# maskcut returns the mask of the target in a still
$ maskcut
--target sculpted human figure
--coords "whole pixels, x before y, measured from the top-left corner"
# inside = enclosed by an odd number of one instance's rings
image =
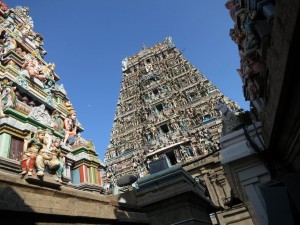
[[[230,110],[227,105],[223,103],[219,100],[216,105],[216,109],[219,109],[222,113],[223,132],[224,134],[229,132],[237,128],[241,123],[238,118],[233,111]]]
[[[4,104],[2,98],[2,94],[1,96],[2,92],[2,86],[0,81],[0,119],[3,118],[7,117],[7,115],[5,115],[3,111],[4,109]]]
[[[76,113],[75,111],[71,113],[65,118],[64,123],[65,136],[63,142],[65,146],[66,144],[68,139],[74,137],[76,135],[77,131],[77,118]]]
[[[25,175],[27,172],[29,177],[30,176],[33,174],[33,170],[35,165],[36,158],[39,151],[44,147],[43,143],[45,135],[45,133],[43,130],[39,130],[32,139],[31,137],[30,139],[31,134],[30,132],[29,137],[24,140],[25,142],[22,156],[21,157],[21,166],[22,172],[19,174]]]
[[[44,90],[47,94],[48,92],[48,95],[52,93],[52,92],[56,92],[55,81],[52,77],[47,77],[44,81]]]
[[[174,119],[171,119],[171,125],[170,125],[173,130],[175,131],[179,129],[179,126]]]
[[[47,132],[46,130],[44,137],[42,141],[43,147],[40,149],[36,158],[35,164],[37,172],[37,176],[41,177],[44,176],[45,166],[49,165],[50,164],[50,160],[52,160],[52,153],[48,147],[50,143],[51,145],[52,139],[52,133],[50,134],[50,130],[48,130]],[[49,137],[51,135],[50,139]]]
[[[128,66],[128,61],[129,63],[128,58],[127,56],[126,58],[122,60],[122,69],[123,71],[127,70]]]
[[[56,138],[53,142],[51,149],[52,155],[52,159],[49,161],[48,166],[51,171],[56,171],[56,174],[54,179],[59,182],[62,182],[62,177],[65,165],[65,157],[63,153],[61,152],[60,145],[61,140],[60,138]]]
[[[15,93],[16,87],[11,86],[12,84],[13,83],[5,79],[2,85],[3,85],[3,89],[1,94],[3,106],[3,110],[4,109],[11,107],[14,107],[16,102],[16,95]]]
[[[175,149],[174,152],[176,160],[176,161],[180,163],[182,160],[182,158],[180,154],[178,149]]]
[[[3,25],[3,27],[8,29],[12,31],[14,31],[15,27],[14,19],[15,17],[15,13],[13,11],[9,11],[9,13]]]
[[[69,111],[73,111],[74,109],[72,104],[69,100],[64,103],[64,104],[67,110]]]
[[[8,54],[7,53],[11,50],[12,50],[16,49],[17,45],[17,44],[14,38],[10,37],[9,35],[5,34],[5,37],[3,42],[3,46],[2,55]]]
[[[39,75],[38,66],[38,61],[36,59],[32,59],[31,57],[27,58],[26,58],[25,62],[22,67],[23,69],[27,70],[30,77],[31,78],[37,77],[38,73]]]
[[[50,63],[46,65],[44,65],[42,66],[40,70],[41,70],[41,72],[45,77],[46,78],[51,77],[54,81],[54,77],[53,72],[55,68],[55,64],[54,63]]]

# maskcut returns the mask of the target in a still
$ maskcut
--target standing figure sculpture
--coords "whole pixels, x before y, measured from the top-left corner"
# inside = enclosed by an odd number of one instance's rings
[[[64,140],[63,142],[65,146],[68,140],[69,139],[73,137],[77,134],[77,126],[78,126],[76,117],[76,113],[75,111],[67,115],[64,121],[64,127],[65,133]]]
[[[223,103],[219,100],[216,104],[215,108],[221,111],[222,112],[223,134],[226,134],[236,129],[241,123],[238,118],[233,111],[230,110],[227,105]]]
[[[2,86],[0,81],[0,119],[3,118],[7,117],[7,115],[5,115],[3,111],[4,109],[4,104],[2,100],[2,94],[1,96],[2,92]]]
[[[27,172],[29,177],[30,176],[33,175],[33,171],[35,164],[36,158],[39,151],[44,147],[43,142],[45,137],[45,133],[43,130],[39,130],[32,139],[31,136],[31,132],[28,137],[28,138],[25,139],[25,142],[23,152],[21,158],[21,166],[22,172],[19,174],[25,175]]]
[[[62,182],[62,177],[64,169],[65,163],[65,157],[63,153],[61,152],[60,145],[61,140],[60,138],[56,138],[53,143],[52,146],[51,150],[52,154],[52,158],[49,162],[48,168],[49,166],[50,171],[55,172],[55,174],[56,174],[54,179],[59,182]]]
[[[50,165],[50,161],[51,161],[53,157],[52,153],[49,148],[51,146],[52,140],[52,132],[49,130],[48,129],[45,133],[43,141],[43,147],[40,149],[36,158],[35,164],[37,172],[37,176],[42,177],[44,176],[45,167]],[[57,162],[57,166],[58,168],[58,164]]]

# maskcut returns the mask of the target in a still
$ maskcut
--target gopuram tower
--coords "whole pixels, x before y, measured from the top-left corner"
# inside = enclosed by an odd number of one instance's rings
[[[75,188],[85,188],[79,184],[91,184],[99,187],[102,185],[100,173],[102,165],[98,158],[92,141],[86,140],[79,135],[84,130],[78,119],[75,111],[63,85],[58,83],[60,78],[55,72],[55,64],[46,62],[44,58],[46,52],[43,47],[43,36],[35,32],[33,21],[29,14],[29,8],[25,7],[8,8],[6,4],[0,2],[0,119],[0,172],[3,170],[33,178],[43,178],[47,174],[59,183],[68,183],[76,185]]]
[[[126,57],[122,62],[123,78],[109,144],[104,160],[107,165],[105,180],[106,188],[113,187],[118,179],[125,174],[133,174],[141,178],[149,173],[149,163],[162,157],[167,158],[171,165],[180,165],[197,180],[205,185],[209,192],[211,198],[215,204],[224,207],[225,202],[231,198],[230,191],[219,157],[219,139],[222,132],[222,114],[216,107],[217,102],[221,102],[233,111],[239,110],[237,104],[224,95],[200,72],[189,62],[184,57],[174,44],[171,37],[167,37],[163,42],[148,48],[144,47],[139,53],[131,57]]]

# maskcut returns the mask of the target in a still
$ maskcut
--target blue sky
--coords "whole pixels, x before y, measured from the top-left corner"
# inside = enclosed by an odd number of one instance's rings
[[[87,139],[93,139],[100,159],[104,159],[104,153],[108,144],[122,77],[121,60],[127,56],[131,56],[139,52],[144,44],[148,47],[163,41],[166,36],[170,35],[178,49],[183,51],[183,55],[217,87],[226,95],[236,102],[244,109],[249,109],[249,102],[245,102],[242,93],[242,83],[236,71],[239,66],[239,60],[237,47],[229,37],[229,29],[233,27],[233,22],[230,18],[228,10],[224,6],[226,0],[153,0],[149,1],[143,0],[89,0],[85,1],[73,0],[3,0],[9,7],[26,6],[30,7],[30,14],[34,22],[34,31],[43,35],[44,39],[44,47],[48,53],[44,59],[48,62],[53,62],[57,65],[55,71],[62,79],[58,82],[63,84],[85,130],[82,136]]]

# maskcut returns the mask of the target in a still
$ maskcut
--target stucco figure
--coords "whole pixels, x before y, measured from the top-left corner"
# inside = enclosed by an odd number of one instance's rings
[[[129,60],[128,62],[128,57],[127,57],[123,59],[122,62],[122,71],[124,71],[128,69],[128,64]]]
[[[37,77],[39,75],[38,66],[38,61],[36,59],[29,57],[27,57],[24,64],[23,64],[22,68],[28,71],[29,77],[32,78]]]
[[[56,138],[53,142],[52,145],[51,149],[50,149],[52,153],[52,158],[49,162],[48,165],[49,169],[53,172],[55,172],[55,176],[54,179],[59,182],[62,182],[63,170],[64,172],[65,164],[65,156],[61,151],[60,146],[61,140],[60,138]]]
[[[3,41],[3,46],[2,55],[8,54],[7,53],[11,50],[12,50],[16,49],[17,45],[16,40],[8,35],[9,34],[5,34],[5,37]]]
[[[77,120],[76,112],[75,111],[71,113],[65,118],[64,123],[65,136],[63,141],[64,145],[66,145],[68,140],[76,135],[77,131],[77,125],[78,127]]]
[[[15,13],[13,11],[9,10],[8,12],[9,12],[5,21],[3,25],[2,25],[3,27],[12,31],[16,30],[15,29],[15,23],[14,21],[15,17]]]
[[[216,109],[219,109],[222,113],[223,131],[224,135],[225,134],[233,130],[240,125],[240,122],[238,118],[233,111],[231,111],[227,105],[223,103],[219,100],[216,104]]]
[[[1,97],[0,104],[0,118],[6,117],[3,111],[7,108],[14,108],[16,101],[16,96],[14,90],[15,92],[16,87],[13,87],[11,82],[6,79],[1,82],[0,83],[0,99]]]
[[[34,136],[35,137],[31,138],[31,132],[29,135],[24,141],[24,146],[23,153],[21,157],[21,166],[22,172],[19,174],[24,175],[28,173],[28,176],[32,176],[34,172],[34,168],[37,155],[39,151],[43,148],[44,148],[44,143],[45,133],[43,130],[39,130]]]

